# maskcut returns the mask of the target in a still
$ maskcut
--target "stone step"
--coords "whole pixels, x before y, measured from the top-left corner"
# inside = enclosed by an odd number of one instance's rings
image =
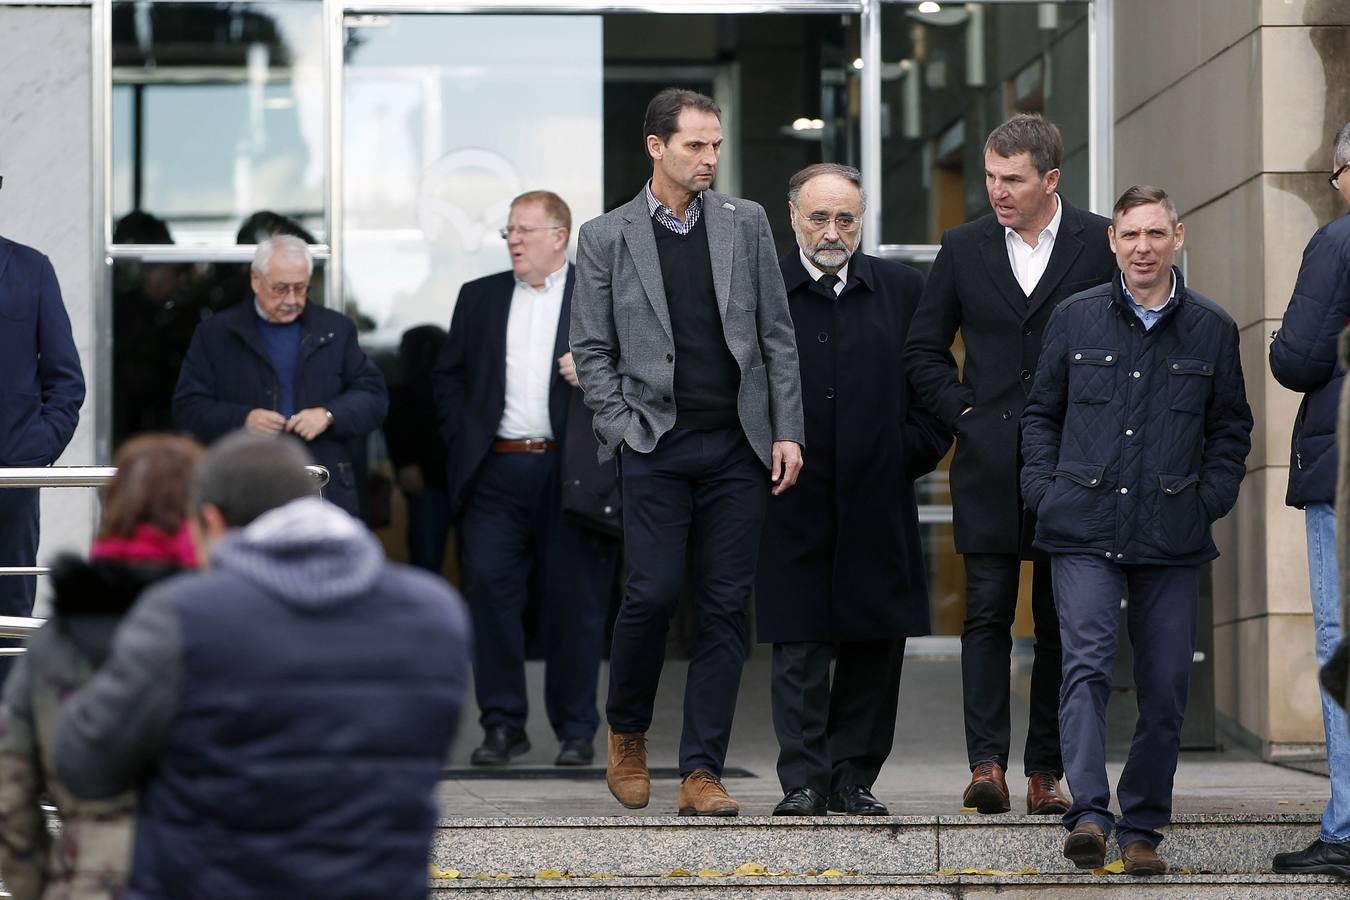
[[[949,900],[953,898],[998,898],[1002,900],[1075,900],[1101,898],[1200,900],[1321,900],[1350,896],[1350,883],[1327,878],[1266,875],[1171,875],[1159,878],[1139,879],[1121,875],[962,876],[750,877],[690,877],[541,879],[537,878],[432,880],[431,897],[441,900],[503,900],[522,895],[543,900],[638,900],[655,897],[677,900],[724,900],[743,897],[789,898],[845,897],[849,900]]]
[[[505,874],[530,877],[545,871],[567,872],[574,876],[658,877],[676,870],[730,872],[751,863],[773,872],[801,873],[831,869],[871,876],[931,876],[942,871],[1034,872],[1040,875],[1075,874],[1077,870],[1061,854],[1065,831],[1054,817],[954,815],[938,816],[779,818],[764,817],[704,818],[649,816],[443,819],[433,840],[431,866],[469,876]],[[1274,853],[1306,846],[1318,836],[1318,817],[1303,815],[1178,815],[1159,850],[1173,868],[1196,873],[1265,874]]]

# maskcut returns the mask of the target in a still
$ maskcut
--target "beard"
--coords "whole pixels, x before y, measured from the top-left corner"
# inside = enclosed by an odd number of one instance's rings
[[[833,241],[823,241],[806,253],[809,260],[818,267],[836,269],[840,268],[847,263],[853,251],[841,242]]]

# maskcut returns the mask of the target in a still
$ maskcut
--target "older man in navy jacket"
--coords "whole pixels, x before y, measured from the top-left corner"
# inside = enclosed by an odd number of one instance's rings
[[[359,511],[350,447],[381,426],[389,404],[384,378],[358,345],[355,325],[343,314],[306,303],[314,263],[308,247],[299,237],[279,235],[258,244],[251,270],[252,298],[207,320],[196,329],[182,366],[173,399],[174,420],[207,444],[240,427],[261,435],[293,434],[307,443],[316,461],[330,471],[325,497],[355,516]]]
[[[1081,869],[1103,866],[1107,836],[1114,829],[1128,875],[1162,875],[1167,868],[1155,851],[1171,813],[1171,797],[1195,641],[1201,564],[1217,556],[1210,525],[1233,507],[1244,472],[1252,422],[1241,371],[1236,323],[1219,305],[1188,288],[1172,262],[1185,237],[1173,204],[1161,188],[1136,185],[1118,199],[1108,236],[1121,273],[1106,284],[1074,295],[1057,307],[1048,325],[1033,390],[1023,416],[1022,496],[1037,515],[1035,546],[1050,554],[1063,657],[1060,720],[1061,748],[1074,801],[1063,821],[1070,832],[1063,853]],[[1117,792],[1121,816],[1112,816],[1105,765],[1105,715],[1118,637],[1120,598],[1126,595],[1140,718]]]
[[[0,237],[0,378],[0,466],[50,466],[60,456],[73,435],[86,391],[82,371],[54,268],[46,256],[36,250]],[[0,489],[0,566],[34,566],[39,538],[39,493],[37,488]],[[0,615],[26,616],[31,613],[36,583],[33,576],[0,577]],[[11,660],[0,656],[0,682],[7,673]]]

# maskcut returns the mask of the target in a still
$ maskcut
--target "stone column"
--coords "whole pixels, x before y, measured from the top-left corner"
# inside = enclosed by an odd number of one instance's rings
[[[0,173],[5,177],[0,196],[0,234],[43,251],[53,262],[72,324],[87,383],[87,395],[78,429],[57,465],[94,465],[94,402],[100,387],[94,380],[96,281],[104,248],[94,245],[94,191],[103,189],[93,178],[101,148],[94,147],[91,56],[91,9],[86,6],[0,6],[0,36],[4,73],[0,80]],[[45,489],[42,495],[42,536],[38,562],[43,565],[59,550],[87,551],[97,507],[95,491],[89,488]],[[39,596],[45,594],[45,579],[39,579]]]
[[[1216,704],[1221,733],[1257,748],[1269,759],[1307,754],[1323,741],[1315,665],[1302,512],[1284,506],[1292,425],[1300,397],[1276,384],[1266,363],[1269,340],[1290,297],[1304,244],[1317,227],[1344,211],[1325,182],[1331,136],[1350,112],[1350,6],[1338,0],[1136,0],[1115,6],[1116,189],[1140,182],[1159,184],[1171,193],[1187,226],[1185,262],[1188,283],[1221,303],[1235,317],[1241,332],[1243,370],[1256,423],[1247,476],[1236,508],[1215,529],[1222,557],[1214,565]]]

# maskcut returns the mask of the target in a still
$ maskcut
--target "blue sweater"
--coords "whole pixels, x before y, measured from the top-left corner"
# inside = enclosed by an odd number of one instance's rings
[[[259,317],[257,322],[264,349],[275,371],[278,382],[278,412],[288,419],[295,413],[295,376],[298,363],[301,334],[299,319],[285,324],[271,322]]]

